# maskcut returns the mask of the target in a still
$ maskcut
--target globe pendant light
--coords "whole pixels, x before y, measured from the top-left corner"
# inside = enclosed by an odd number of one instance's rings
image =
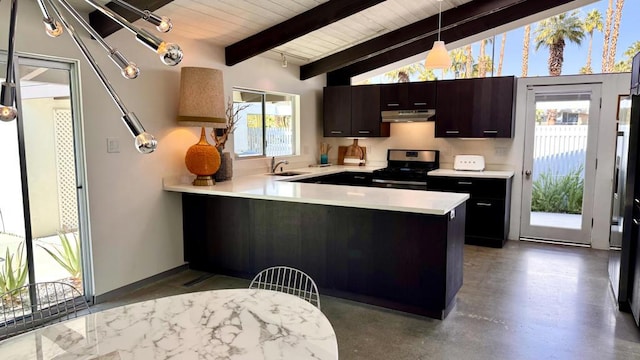
[[[447,69],[451,67],[451,60],[450,58],[444,42],[440,40],[441,25],[442,11],[442,0],[438,0],[440,4],[439,14],[438,35],[438,40],[434,42],[432,49],[428,53],[426,57],[425,64],[425,69]]]

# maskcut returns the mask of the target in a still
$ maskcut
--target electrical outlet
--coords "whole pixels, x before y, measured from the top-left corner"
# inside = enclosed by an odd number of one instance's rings
[[[507,154],[507,148],[505,147],[495,147],[495,155],[498,156],[506,156]]]
[[[117,138],[107,138],[107,153],[118,153],[120,152],[119,145],[119,139]]]

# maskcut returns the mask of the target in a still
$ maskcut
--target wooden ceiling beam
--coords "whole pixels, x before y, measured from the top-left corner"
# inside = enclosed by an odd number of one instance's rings
[[[431,17],[386,34],[301,67],[300,72],[300,79],[304,80],[328,71],[328,79],[343,83],[346,76],[351,77],[389,64],[429,50],[437,36],[437,15]],[[448,43],[473,35],[542,11],[568,3],[573,0],[492,0],[490,1],[473,1],[443,12],[441,38]]]
[[[299,77],[303,80],[338,69],[353,63],[388,51],[405,43],[431,35],[438,30],[438,13],[430,17],[408,25],[359,44],[308,64],[301,66]],[[454,8],[442,12],[442,27],[445,28],[489,13],[501,8],[508,7],[526,0],[487,0],[483,1],[471,1]]]
[[[118,30],[123,28],[98,10],[93,10],[89,15],[89,24],[104,38],[105,38]],[[155,11],[172,2],[174,0],[125,0],[130,4],[142,10]],[[112,2],[106,4],[107,7],[125,18],[128,22],[133,22],[141,18],[140,16]]]
[[[316,30],[354,14],[380,3],[386,0],[331,0],[294,17],[226,47],[225,50],[225,61],[226,65],[231,66],[267,51]]]

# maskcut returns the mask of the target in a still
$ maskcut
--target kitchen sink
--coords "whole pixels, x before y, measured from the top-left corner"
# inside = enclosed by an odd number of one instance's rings
[[[276,176],[294,176],[299,175],[308,174],[308,172],[303,172],[289,171],[286,171],[282,172],[270,173],[267,175]]]

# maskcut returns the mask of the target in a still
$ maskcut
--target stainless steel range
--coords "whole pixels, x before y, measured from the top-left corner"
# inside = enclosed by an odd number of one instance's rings
[[[427,190],[427,174],[428,172],[439,168],[439,150],[411,150],[389,149],[387,157],[387,168],[376,170],[373,173],[372,185],[378,187],[409,189]]]

